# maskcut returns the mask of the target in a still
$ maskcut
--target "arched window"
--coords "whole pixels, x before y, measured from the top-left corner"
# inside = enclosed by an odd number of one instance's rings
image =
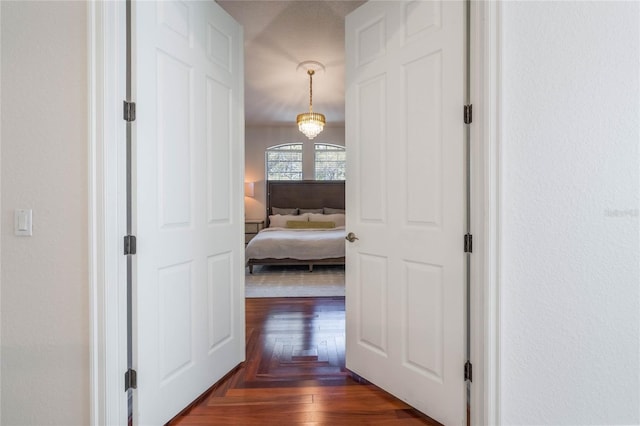
[[[345,180],[346,160],[346,154],[345,147],[337,145],[316,143],[314,148],[315,156],[315,171],[314,175],[316,180]]]
[[[287,144],[279,145],[267,148],[265,153],[266,167],[266,180],[303,180],[303,165],[302,161],[303,149],[302,143]]]

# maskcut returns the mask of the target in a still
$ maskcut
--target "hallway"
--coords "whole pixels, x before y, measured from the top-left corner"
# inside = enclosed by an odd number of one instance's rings
[[[439,424],[373,385],[358,382],[345,368],[345,310],[344,297],[330,298],[274,298],[246,299],[246,321],[247,361],[204,395],[187,411],[173,419],[170,425],[265,425],[272,424],[287,425],[304,424],[327,425],[380,424],[419,425],[435,425]]]

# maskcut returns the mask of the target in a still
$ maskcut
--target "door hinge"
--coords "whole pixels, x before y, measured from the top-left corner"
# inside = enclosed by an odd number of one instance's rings
[[[137,387],[137,373],[136,371],[132,369],[128,369],[126,373],[125,374],[125,392],[129,390],[130,389],[136,389]]]
[[[128,235],[124,237],[124,255],[135,255],[136,253],[136,237],[132,235]]]
[[[464,366],[464,380],[467,381],[472,382],[472,363],[471,365],[470,361],[467,361]]]
[[[469,104],[464,106],[464,123],[467,124],[471,124],[472,122],[472,104]]]
[[[128,122],[132,122],[135,121],[136,117],[136,106],[135,102],[124,101],[123,104],[123,119]]]
[[[472,253],[472,235],[470,234],[465,234],[464,239],[464,252],[467,253]]]

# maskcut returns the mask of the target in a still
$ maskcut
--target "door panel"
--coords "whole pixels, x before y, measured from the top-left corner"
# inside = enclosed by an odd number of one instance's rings
[[[357,297],[359,301],[358,320],[359,327],[357,336],[357,340],[371,351],[386,358],[388,349],[387,328],[387,312],[386,295],[388,290],[387,271],[387,258],[360,253],[358,267],[362,279],[359,284]]]
[[[464,301],[465,266],[463,248],[464,222],[464,127],[462,116],[464,101],[464,4],[460,2],[419,1],[409,2],[368,2],[347,17],[346,30],[347,68],[346,107],[346,138],[349,145],[347,199],[347,229],[360,238],[347,246],[347,367],[444,424],[464,424],[466,418],[464,369],[465,357]]]
[[[192,143],[190,124],[192,117],[191,105],[192,101],[191,84],[191,68],[172,55],[159,51],[157,55],[157,87],[156,91],[157,107],[157,122],[159,198],[159,221],[161,228],[187,227],[191,225],[192,188],[190,175]]]
[[[357,96],[357,112],[359,117],[367,117],[368,121],[363,121],[358,129],[358,135],[369,143],[359,148],[359,178],[360,190],[358,194],[360,202],[360,209],[363,220],[382,223],[386,221],[386,150],[385,140],[386,118],[385,114],[386,96],[386,88],[384,75],[378,75],[356,86]]]
[[[244,159],[242,34],[239,26],[214,1],[134,2],[134,89],[137,106],[134,148],[134,216],[138,247],[135,263],[135,368],[138,373],[136,424],[163,425],[244,359],[243,186]]]

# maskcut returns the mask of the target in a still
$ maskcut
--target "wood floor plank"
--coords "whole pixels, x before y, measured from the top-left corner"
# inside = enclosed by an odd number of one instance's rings
[[[303,394],[299,395],[279,396],[278,397],[271,395],[268,396],[262,395],[250,397],[240,396],[231,397],[231,396],[209,398],[206,403],[208,407],[235,406],[246,406],[284,404],[310,404],[314,403],[314,395],[310,394]]]
[[[215,385],[187,411],[172,420],[170,426],[207,425],[336,425],[438,425],[438,423],[373,385],[354,379],[345,366],[345,323],[344,298],[283,298],[279,299],[246,299],[246,323],[247,359],[237,370]]]
[[[354,383],[353,385],[337,386],[324,386],[316,387],[312,386],[300,387],[289,387],[273,388],[269,389],[269,394],[277,396],[283,396],[309,394],[318,394],[321,392],[327,395],[340,395],[344,396],[349,395],[367,395],[373,393],[375,388],[370,385],[359,385]],[[264,394],[264,389],[238,388],[228,389],[227,396],[249,396]]]

